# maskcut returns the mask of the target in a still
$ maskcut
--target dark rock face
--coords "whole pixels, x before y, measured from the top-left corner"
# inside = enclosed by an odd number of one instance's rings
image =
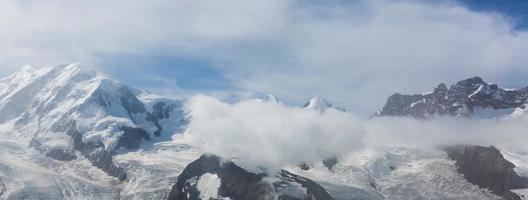
[[[265,197],[266,193],[270,193],[274,190],[270,185],[262,182],[264,175],[251,173],[237,166],[233,162],[223,163],[220,157],[212,155],[203,155],[196,161],[188,165],[181,175],[180,175],[176,184],[173,188],[168,199],[175,200],[199,199],[200,191],[195,187],[189,184],[189,180],[207,173],[217,174],[222,181],[222,187],[219,192],[222,197],[229,197],[233,199],[253,199],[257,200],[264,199],[271,199]]]
[[[149,134],[144,130],[140,128],[124,127],[120,128],[123,132],[123,134],[119,140],[118,145],[118,146],[123,147],[130,149],[139,148],[141,144],[145,139],[146,141],[150,140],[150,138]]]
[[[449,157],[450,158],[456,161],[457,171],[462,174],[471,183],[490,190],[491,192],[508,200],[520,200],[520,197],[510,191],[513,189],[528,188],[528,178],[521,177],[513,170],[515,166],[510,162],[504,159],[500,151],[493,147],[471,146],[453,146],[445,149]]]
[[[119,88],[118,92],[119,92],[121,96],[120,97],[121,104],[127,111],[129,115],[129,117],[133,122],[137,124],[137,123],[132,114],[142,113],[146,113],[146,109],[144,105],[127,87],[123,86],[123,87]]]
[[[121,181],[125,181],[127,179],[127,175],[124,169],[120,167],[115,165],[112,158],[113,155],[112,152],[107,151],[103,149],[98,149],[94,151],[89,153],[88,152],[84,152],[85,155],[91,163],[95,166],[99,168],[108,174],[117,178]]]
[[[486,83],[479,77],[473,77],[456,83],[448,88],[445,84],[439,84],[432,93],[422,94],[406,95],[397,93],[390,96],[382,110],[378,111],[374,116],[407,116],[419,118],[426,118],[431,115],[462,116],[470,116],[473,112],[475,107],[479,107],[495,109],[499,109],[523,107],[528,98],[528,88],[524,88],[512,90],[507,90],[499,87],[495,84]]]
[[[334,166],[337,165],[338,161],[339,161],[337,156],[333,156],[335,157],[328,158],[323,160],[323,165],[329,169],[329,170],[333,170]]]
[[[100,143],[96,143],[90,142],[86,143],[82,141],[82,132],[77,131],[76,127],[75,122],[71,122],[73,123],[66,129],[66,134],[72,138],[74,145],[75,150],[79,151],[82,155],[86,157],[92,164],[103,171],[109,175],[117,178],[122,181],[126,180],[127,175],[124,169],[115,165],[112,159],[112,153],[104,149],[104,144]]]
[[[78,158],[74,155],[64,152],[63,150],[57,149],[58,150],[54,150],[46,154],[47,157],[50,157],[57,160],[64,161],[71,161],[76,159]]]
[[[154,131],[154,135],[160,137],[162,130],[163,132],[163,128],[159,123],[160,120],[167,119],[170,117],[170,113],[175,109],[176,109],[177,105],[173,104],[168,105],[164,102],[159,102],[155,104],[154,104],[152,113],[147,113],[147,120],[153,122],[157,128],[158,130]]]
[[[127,87],[123,86],[118,90],[121,96],[120,98],[122,106],[130,113],[144,113],[146,110],[144,105]]]
[[[0,180],[0,197],[2,197],[2,196],[6,191],[6,187],[4,183],[3,183],[1,179]]]
[[[337,165],[339,161],[337,156],[333,156],[328,158],[327,158],[322,161],[322,163],[327,169],[331,171],[335,166],[336,165]],[[313,168],[313,164],[304,162],[297,165],[301,170],[307,171]]]
[[[333,199],[324,189],[316,183],[310,180],[290,173],[284,170],[275,177],[279,180],[271,183],[263,179],[267,176],[264,174],[258,174],[249,172],[230,161],[223,161],[220,157],[212,155],[202,155],[199,159],[188,165],[178,179],[169,196],[169,200],[200,200],[200,192],[192,180],[196,179],[207,173],[214,174],[220,179],[220,186],[218,192],[219,197],[226,197],[236,200],[270,200],[274,199],[289,200],[311,199],[324,200],[328,200]],[[285,191],[294,184],[300,185],[306,189],[306,198],[300,198],[281,191]]]
[[[306,163],[302,163],[298,164],[298,167],[302,170],[303,170],[307,171],[311,169],[312,167],[310,164]]]

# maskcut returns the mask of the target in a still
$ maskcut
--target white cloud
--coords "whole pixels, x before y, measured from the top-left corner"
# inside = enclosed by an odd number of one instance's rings
[[[360,4],[323,10],[325,17],[321,17],[320,12],[309,10],[301,14],[283,34],[277,49],[287,55],[283,61],[266,65],[266,61],[256,63],[254,59],[243,63],[240,70],[246,76],[235,76],[239,84],[249,89],[255,89],[269,92],[289,101],[301,101],[307,95],[323,96],[337,103],[366,115],[371,114],[383,105],[386,97],[395,92],[426,92],[441,82],[449,83],[476,75],[482,76],[487,80],[499,83],[514,73],[526,73],[527,57],[523,55],[528,51],[528,34],[520,31],[514,31],[508,20],[499,15],[486,13],[475,13],[455,4],[430,4],[413,1],[371,1]],[[517,84],[524,84],[528,85],[528,81],[517,80]]]
[[[0,12],[2,16],[0,23],[2,42],[0,42],[3,58],[0,62],[3,65],[19,64],[21,62],[35,65],[54,64],[58,62],[67,62],[78,61],[92,63],[97,63],[100,55],[109,54],[135,54],[142,55],[152,53],[162,54],[164,49],[170,51],[191,51],[241,40],[258,38],[267,33],[272,28],[280,25],[280,19],[287,1],[272,0],[268,1],[252,1],[234,0],[227,3],[222,1],[196,0],[183,0],[173,1],[155,0],[151,1],[131,0],[105,1],[101,0],[89,1],[66,1],[54,0],[45,2],[34,0],[7,0],[0,2]]]
[[[371,147],[377,147],[385,145],[416,148],[434,148],[452,145],[457,145],[461,144],[491,146],[492,145],[513,150],[517,150],[523,152],[527,151],[525,143],[528,137],[525,133],[528,127],[528,115],[512,118],[511,117],[499,119],[472,119],[456,117],[444,118],[437,118],[433,120],[423,120],[408,118],[379,118],[366,122],[368,135],[365,140],[365,145]]]
[[[25,64],[42,65],[76,62],[104,64],[104,55],[132,54],[138,56],[146,56],[159,54],[184,56],[212,60],[214,65],[239,87],[248,90],[274,94],[286,102],[302,102],[310,96],[322,96],[338,104],[367,116],[382,106],[386,97],[394,92],[425,92],[440,82],[451,82],[471,76],[479,75],[492,82],[522,85],[528,85],[523,79],[510,80],[511,76],[527,74],[528,33],[514,30],[506,17],[492,13],[476,13],[454,3],[426,3],[422,1],[397,1],[383,0],[330,3],[326,2],[291,0],[232,0],[227,2],[212,0],[145,1],[135,0],[102,1],[68,1],[6,0],[0,2],[1,19],[0,66],[17,67]]]
[[[279,169],[284,166],[290,164],[294,165],[303,162],[319,161],[332,156],[345,154],[358,149],[362,148],[362,138],[364,133],[362,121],[351,114],[333,110],[323,113],[313,110],[309,110],[297,107],[290,107],[275,103],[250,100],[230,105],[206,96],[195,96],[189,100],[187,105],[192,119],[186,132],[193,137],[194,143],[203,147],[205,151],[229,157],[239,157],[261,166],[270,166],[274,169]]]
[[[445,118],[440,117],[433,120],[388,117],[369,120],[357,118],[353,114],[332,110],[322,113],[316,111],[273,103],[250,100],[228,105],[208,96],[195,96],[188,101],[187,106],[191,120],[186,133],[194,144],[200,146],[207,152],[218,154],[227,157],[241,158],[253,164],[278,169],[304,162],[314,163],[335,155],[345,156],[350,153],[367,148],[377,148],[387,146],[413,148],[427,150],[436,149],[451,145],[467,144],[474,145],[495,146],[517,152],[527,152],[526,142],[528,138],[526,131],[528,127],[528,115],[495,119],[473,119],[457,117]]]

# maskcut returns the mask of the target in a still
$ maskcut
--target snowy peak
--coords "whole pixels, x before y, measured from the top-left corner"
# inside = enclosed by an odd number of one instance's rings
[[[338,107],[335,106],[325,99],[320,97],[315,97],[311,99],[306,103],[305,103],[303,107],[307,109],[310,109],[319,111],[323,112],[328,110],[329,109],[335,109],[341,111],[345,111],[345,109]]]
[[[493,118],[501,116],[505,114],[511,114],[517,109],[524,109],[524,104],[527,104],[528,94],[528,88],[512,89],[504,89],[495,84],[485,82],[481,77],[473,77],[458,82],[448,88],[445,84],[439,84],[431,93],[421,94],[407,95],[396,93],[390,96],[382,110],[378,111],[374,116],[410,116],[420,118],[427,118],[434,115],[440,115]]]
[[[279,103],[280,103],[279,99],[273,95],[269,94],[259,99],[259,101],[264,102]]]
[[[0,122],[5,122],[14,119],[27,112],[34,112],[38,111],[45,112],[50,111],[58,107],[66,105],[58,103],[62,101],[70,101],[86,95],[78,93],[85,92],[90,92],[84,90],[94,82],[96,82],[97,74],[93,71],[83,69],[77,64],[71,65],[61,65],[53,67],[43,68],[38,69],[26,67],[21,71],[14,74],[2,80],[2,85],[4,89],[0,92]],[[78,86],[85,84],[82,88]]]
[[[311,99],[302,107],[309,109],[313,109],[322,111],[327,110],[327,109],[332,107],[332,104],[327,101],[326,99],[318,97],[315,97]]]
[[[13,133],[7,137],[28,144],[32,147],[53,158],[61,160],[74,160],[79,152],[96,166],[108,173],[121,179],[126,177],[120,169],[112,164],[112,154],[122,148],[130,149],[139,147],[143,142],[158,138],[167,138],[184,126],[186,122],[181,101],[163,98],[148,94],[140,90],[129,87],[111,79],[89,66],[78,64],[71,64],[42,68],[25,67],[20,71],[0,81],[0,123],[13,124]]]

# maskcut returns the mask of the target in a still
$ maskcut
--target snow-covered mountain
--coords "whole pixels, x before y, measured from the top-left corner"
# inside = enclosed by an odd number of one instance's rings
[[[238,158],[224,158],[207,154],[198,146],[190,142],[186,127],[193,119],[188,116],[184,101],[157,96],[145,91],[129,87],[81,64],[71,64],[42,68],[25,67],[15,74],[0,80],[0,199],[147,199],[231,199],[235,200],[256,199],[335,199],[340,200],[359,199],[363,200],[396,199],[517,199],[528,192],[523,190],[528,170],[527,155],[505,151],[504,157],[494,148],[460,148],[425,150],[400,147],[369,148],[359,151],[301,165],[292,165],[275,172],[261,166],[257,167]],[[479,77],[459,82],[449,88],[441,85],[433,93],[422,95],[393,95],[378,116],[403,116],[426,117],[430,115],[466,115],[475,113],[476,107],[502,109],[522,110],[525,102],[524,90],[506,90],[484,82]],[[307,111],[311,114],[330,114],[334,111],[346,111],[317,96],[309,101],[302,107],[322,113]],[[257,101],[285,106],[275,96],[269,95]],[[477,177],[493,174],[493,178],[482,181]]]
[[[88,66],[77,64],[70,64],[41,68],[25,67],[11,76],[0,80],[0,168],[0,199],[167,199],[171,189],[189,163],[198,158],[203,152],[183,141],[173,141],[174,137],[181,137],[186,125],[189,121],[182,101],[157,96],[141,90],[129,87],[111,79]],[[284,172],[281,184],[296,186],[295,180],[305,183],[305,178]],[[262,101],[278,103],[278,99],[270,95]],[[312,187],[317,187],[321,194],[327,193],[314,182],[309,182]]]
[[[491,118],[521,113],[524,112],[525,104],[528,103],[528,87],[517,89],[504,89],[495,84],[488,83],[484,81],[479,77],[472,77],[458,82],[448,88],[444,83],[440,84],[431,92],[424,94],[419,94],[407,95],[396,93],[389,97],[384,107],[373,116],[408,116],[422,118],[428,118],[435,115],[444,116],[458,116]]]
[[[309,101],[305,103],[303,107],[307,109],[310,109],[319,111],[323,112],[329,109],[334,109],[340,111],[346,111],[346,110],[340,107],[334,105],[325,99],[320,97],[314,97],[309,100]]]
[[[180,175],[176,184],[172,190],[169,199],[172,200],[188,200],[211,199],[248,199],[256,200],[283,199],[302,200],[307,199],[330,200],[334,199],[323,187],[311,180],[291,173],[285,170],[283,170],[274,176],[269,176],[264,172],[259,173],[249,172],[235,164],[234,162],[214,155],[203,155],[197,160],[190,164]]]
[[[144,141],[155,140],[175,131],[185,123],[184,115],[181,101],[158,97],[143,91],[128,87],[105,77],[97,72],[79,64],[72,64],[36,69],[25,67],[20,71],[0,81],[0,122],[11,126],[12,131],[7,137],[22,143],[26,143],[50,157],[60,160],[73,160],[80,154],[86,157],[95,165],[111,175],[124,180],[127,174],[112,164],[112,155],[118,150],[138,148]]]
[[[4,155],[1,164],[6,171],[0,170],[0,183],[4,188],[3,197],[29,198],[33,195],[30,191],[34,189],[45,193],[51,190],[62,189],[51,181],[46,184],[33,184],[43,181],[34,179],[47,177],[43,174],[50,174],[48,178],[66,176],[59,170],[75,163],[83,162],[82,166],[73,167],[67,170],[75,171],[70,179],[84,184],[93,183],[92,177],[87,179],[86,175],[97,171],[121,181],[129,180],[130,173],[125,170],[125,165],[118,166],[114,160],[114,156],[138,149],[155,141],[169,140],[172,134],[180,132],[186,123],[182,101],[156,96],[144,91],[132,88],[110,79],[87,66],[74,64],[42,68],[26,67],[12,75],[0,80],[0,118],[2,147],[10,151],[14,148],[26,149],[22,152],[28,152],[30,158],[11,162]],[[42,165],[44,172],[38,171],[27,179],[16,177],[17,173],[9,173],[13,170],[18,170],[20,165]],[[72,186],[71,190],[61,188],[69,194],[59,194],[66,199],[90,199]],[[119,188],[96,185],[100,188],[118,192]]]
[[[397,93],[390,96],[382,109],[372,117],[408,117],[434,120],[434,116],[456,117],[461,116],[476,119],[509,119],[524,116],[526,105],[528,101],[528,87],[517,89],[503,89],[495,84],[487,83],[479,77],[473,77],[456,83],[448,88],[444,83],[440,84],[431,92],[425,94],[405,95]],[[493,194],[505,199],[524,199],[528,185],[528,174],[522,172],[526,165],[523,161],[525,158],[522,153],[513,153],[514,157],[520,156],[522,159],[515,159],[513,163],[506,159],[502,151],[511,154],[508,150],[499,150],[493,146],[489,147],[462,144],[453,146],[444,147],[447,157],[455,162],[457,172],[463,175],[468,182],[488,190]]]
[[[280,100],[276,97],[273,95],[270,94],[266,95],[263,97],[259,99],[258,100],[262,102],[280,103]]]

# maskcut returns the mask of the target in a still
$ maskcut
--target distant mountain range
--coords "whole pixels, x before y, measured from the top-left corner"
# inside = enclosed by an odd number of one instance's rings
[[[71,64],[41,68],[25,67],[13,74],[0,80],[0,123],[3,129],[0,137],[7,141],[14,141],[10,145],[28,146],[44,155],[38,159],[51,159],[60,162],[73,162],[85,160],[95,167],[120,181],[127,182],[138,181],[129,168],[139,167],[130,163],[127,159],[123,165],[115,161],[115,157],[119,157],[131,152],[143,152],[150,148],[159,148],[167,143],[175,133],[182,133],[190,118],[185,115],[184,101],[157,96],[148,92],[130,87],[113,80],[87,66],[79,64]],[[18,176],[7,174],[3,177],[1,171],[3,164],[11,171],[14,163],[4,163],[0,162],[0,197],[23,199],[31,199],[39,194],[26,190],[35,186],[24,186]],[[83,199],[95,194],[75,194],[83,191],[71,190],[68,194],[52,195],[43,195],[42,199]],[[325,99],[315,98],[307,104],[307,108],[323,111],[333,107]],[[121,197],[141,199],[148,198],[158,199],[160,194],[156,191],[152,194],[134,194],[130,196],[120,193]],[[280,103],[278,99],[270,95],[261,99],[264,101]],[[165,191],[161,196],[168,196],[171,186],[160,187]],[[178,145],[174,151],[187,150],[191,147]],[[51,188],[61,190],[68,189],[48,186],[38,191],[47,191]],[[189,162],[200,156],[198,152],[194,157],[183,162]],[[167,178],[162,175],[154,179]],[[10,179],[14,180],[11,182],[3,182]],[[153,166],[149,171],[156,170]]]
[[[300,163],[275,172],[262,168],[250,167],[246,161],[236,158],[224,158],[203,152],[200,148],[186,142],[184,132],[192,117],[188,116],[184,100],[166,98],[127,86],[81,64],[71,64],[42,68],[25,67],[15,74],[0,80],[0,199],[150,199],[193,200],[204,199],[261,200],[276,199],[286,200],[411,199],[521,199],[523,193],[518,190],[526,187],[528,182],[523,173],[518,173],[513,169],[528,167],[523,165],[516,166],[506,158],[514,157],[518,160],[528,160],[527,156],[501,150],[494,147],[460,146],[447,147],[434,152],[402,147],[383,147],[337,156],[311,163]],[[432,93],[411,95],[394,94],[374,117],[403,116],[419,118],[432,118],[436,116],[495,117],[522,114],[528,97],[528,88],[504,89],[475,77],[457,83],[449,88],[441,83]],[[324,113],[330,110],[348,112],[320,97],[314,97],[304,104],[302,108]],[[282,104],[278,98],[268,95],[258,100],[262,102]]]

